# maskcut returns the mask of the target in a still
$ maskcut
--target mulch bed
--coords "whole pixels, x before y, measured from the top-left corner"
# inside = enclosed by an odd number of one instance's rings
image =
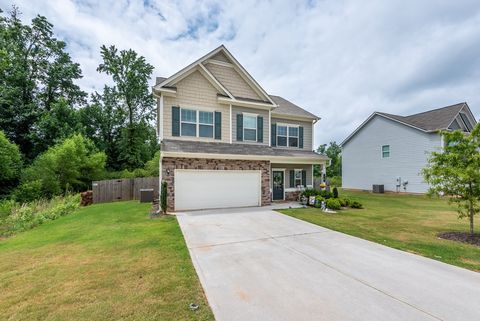
[[[466,232],[445,232],[438,234],[438,236],[443,239],[456,241],[459,242],[475,245],[480,247],[480,234],[474,234],[473,236]]]

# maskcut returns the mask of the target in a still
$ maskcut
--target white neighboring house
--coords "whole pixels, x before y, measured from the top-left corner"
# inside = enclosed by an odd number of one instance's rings
[[[428,184],[424,182],[421,171],[427,164],[428,157],[430,152],[441,150],[443,146],[443,139],[439,132],[441,130],[455,130],[459,129],[469,133],[477,122],[466,102],[449,106],[407,116],[400,116],[379,112],[375,112],[341,143],[342,149],[342,186],[346,188],[366,190],[372,190],[372,184],[383,184],[385,191],[424,193],[428,191]]]

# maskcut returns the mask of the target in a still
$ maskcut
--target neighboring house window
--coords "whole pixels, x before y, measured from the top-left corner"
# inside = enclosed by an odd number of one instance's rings
[[[277,124],[277,146],[286,147],[298,147],[299,145],[299,127],[297,126],[293,126]]]
[[[295,182],[294,180],[295,184],[293,185],[298,186],[304,186],[303,182],[302,181],[302,170],[300,169],[301,170],[296,169],[294,173],[295,175]]]
[[[213,112],[211,112],[199,111],[199,135],[200,137],[204,137],[213,138],[214,130],[214,116]]]
[[[181,112],[181,136],[197,136],[197,111],[195,110],[187,109],[183,109],[182,107]]]
[[[390,157],[390,145],[383,145],[382,148],[382,158],[386,158]]]
[[[243,139],[246,141],[257,141],[257,116],[248,115],[244,114],[243,117],[243,131],[244,131],[243,135]]]

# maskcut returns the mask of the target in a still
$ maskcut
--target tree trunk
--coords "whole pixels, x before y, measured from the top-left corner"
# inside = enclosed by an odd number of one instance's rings
[[[470,204],[469,214],[470,224],[470,235],[473,236],[474,234],[474,211],[473,206],[471,201]]]

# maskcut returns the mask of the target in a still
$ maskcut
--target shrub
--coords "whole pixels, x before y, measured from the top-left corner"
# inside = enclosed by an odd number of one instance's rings
[[[342,198],[338,198],[339,204],[340,202],[341,207],[345,207],[348,206],[347,203],[346,199]]]
[[[18,146],[10,142],[5,135],[3,131],[0,131],[0,196],[4,195],[8,195],[13,187],[18,183],[18,179],[20,175],[21,163],[21,155]]]
[[[160,205],[161,209],[163,214],[166,214],[167,206],[167,182],[165,181],[163,181],[161,186]]]
[[[310,188],[306,188],[303,192],[302,190],[301,196],[305,196],[307,199],[311,196],[315,196],[319,195],[319,191],[315,190],[317,189]]]
[[[333,190],[333,198],[338,198],[338,191],[337,187],[334,187]]]
[[[333,196],[333,194],[332,193],[327,191],[328,190],[323,190],[319,192],[319,195],[326,199],[332,198]]]
[[[320,208],[321,207],[321,203],[326,200],[324,198],[320,196],[316,196],[315,199],[315,206],[316,208]]]
[[[15,190],[12,196],[16,201],[20,203],[24,203],[38,199],[43,198],[42,184],[41,180],[33,180],[35,181],[25,182],[19,185]]]
[[[69,214],[79,207],[80,201],[80,194],[70,195],[62,197],[56,197],[50,200],[46,200],[44,199],[22,204],[14,202],[7,205],[2,203],[2,212],[4,207],[9,208],[10,212],[3,222],[2,226],[0,226],[0,235],[8,236],[16,232],[27,230],[39,225],[48,220],[54,220],[58,218]]]
[[[350,205],[351,208],[360,209],[364,208],[363,207],[363,206],[360,202],[356,201],[352,201]]]
[[[22,172],[21,184],[31,183],[36,181],[40,182],[41,186],[42,197],[48,198],[66,191],[70,188],[75,191],[84,190],[88,188],[92,180],[95,180],[103,176],[106,157],[105,152],[98,152],[92,142],[82,136],[77,134],[52,147],[35,159],[33,163]],[[25,189],[32,189],[28,185]],[[15,193],[17,196],[20,191]]]
[[[341,207],[340,203],[338,199],[331,198],[326,200],[326,204],[327,208],[334,210],[338,210],[342,208]]]

